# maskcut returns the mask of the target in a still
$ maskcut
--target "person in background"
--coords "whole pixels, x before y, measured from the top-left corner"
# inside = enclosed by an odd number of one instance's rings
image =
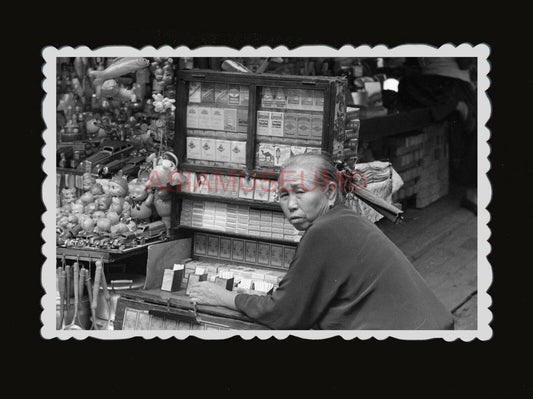
[[[343,204],[346,192],[351,188],[350,181],[337,170],[329,154],[319,153],[292,156],[283,167],[278,180],[281,207],[285,216],[296,229],[304,232],[288,271],[274,292],[265,296],[236,293],[210,282],[202,282],[194,285],[190,292],[193,303],[221,306],[240,311],[252,319],[271,328],[280,330],[297,329],[356,330],[360,329],[383,330],[430,330],[453,329],[453,316],[437,298],[403,253],[372,223]]]
[[[450,168],[450,180],[465,188],[465,193],[461,204],[477,214],[477,125],[476,66],[476,58],[462,57],[457,58],[445,57],[425,57],[423,58],[406,59],[406,74],[400,81],[398,89],[398,98],[399,108],[405,110],[423,107],[431,108],[434,119],[438,121],[448,117],[451,124],[449,144]]]

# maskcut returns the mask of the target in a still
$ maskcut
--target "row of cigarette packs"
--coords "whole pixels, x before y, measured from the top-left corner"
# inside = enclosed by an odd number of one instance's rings
[[[238,293],[242,287],[243,292],[263,295],[268,292],[272,292],[279,286],[279,282],[283,278],[284,272],[268,271],[242,266],[223,264],[214,264],[209,262],[193,261],[185,263],[184,283],[187,284],[190,276],[194,274],[199,275],[207,275],[207,281],[215,282],[215,278],[233,279],[233,287]]]
[[[234,198],[251,199],[266,202],[278,202],[277,191],[277,181],[267,179],[255,178],[248,178],[236,174],[230,175],[197,173],[193,172],[186,172],[184,175],[184,183],[181,187],[182,192],[207,195],[213,195],[228,198]]]
[[[186,142],[187,149],[186,154],[188,160],[199,159],[209,161],[228,162],[245,165],[246,163],[246,142],[244,141],[221,140],[217,139],[201,137],[187,137]]]
[[[252,209],[247,206],[206,201],[183,199],[180,221],[181,225],[190,227],[240,235],[241,236],[270,238],[294,242],[299,242],[303,233],[293,227],[284,217],[282,212]]]
[[[307,153],[320,153],[321,149],[320,147],[313,147],[299,146],[280,144],[259,143],[256,154],[256,166],[265,168],[282,166],[291,156]]]
[[[324,105],[324,92],[319,90],[294,89],[290,88],[288,89],[280,87],[264,87],[261,92],[261,106],[265,108],[280,108],[300,110],[323,111]]]
[[[192,105],[188,105],[186,113],[186,127],[191,128],[221,130],[236,132],[247,132],[248,120],[248,111],[245,109],[240,109],[222,108],[202,106]]]
[[[211,83],[189,82],[189,103],[221,104],[222,105],[242,105],[246,106],[249,102],[249,86],[220,83]]]
[[[226,261],[230,261],[243,262],[260,266],[288,269],[295,254],[295,247],[287,245],[275,244],[262,241],[247,240],[242,238],[221,236],[211,234],[195,233],[194,238],[194,254],[200,256],[206,256]]]
[[[302,138],[307,139],[312,138],[321,139],[323,130],[323,116],[319,114],[289,113],[266,111],[257,111],[257,135],[298,138]]]

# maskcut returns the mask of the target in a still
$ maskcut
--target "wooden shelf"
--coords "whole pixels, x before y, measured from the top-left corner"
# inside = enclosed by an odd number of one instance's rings
[[[251,235],[242,234],[234,232],[227,232],[220,230],[211,229],[196,227],[181,225],[177,226],[178,231],[180,229],[198,232],[210,234],[220,235],[230,237],[237,237],[245,239],[259,241],[263,241],[276,244],[285,245],[297,245],[300,241],[295,241],[266,237]]]
[[[176,195],[183,199],[199,200],[204,201],[208,201],[221,202],[229,204],[242,205],[260,209],[269,210],[281,211],[280,203],[274,202],[270,202],[239,198],[226,197],[203,194],[197,194],[191,193],[181,192]]]

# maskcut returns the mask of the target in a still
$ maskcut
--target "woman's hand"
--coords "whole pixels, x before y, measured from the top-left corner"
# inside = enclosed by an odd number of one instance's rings
[[[190,289],[190,297],[192,302],[205,305],[221,306],[236,310],[236,307],[234,301],[237,294],[222,287],[214,283],[204,281],[195,283]]]

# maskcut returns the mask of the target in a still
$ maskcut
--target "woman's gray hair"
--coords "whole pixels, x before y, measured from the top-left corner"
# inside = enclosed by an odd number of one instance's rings
[[[345,198],[344,193],[344,182],[342,173],[340,173],[336,167],[332,157],[328,152],[322,151],[318,153],[305,153],[292,156],[282,165],[281,172],[294,167],[307,167],[316,172],[316,176],[321,182],[322,189],[328,188],[329,183],[334,183],[336,194],[334,205],[337,205],[343,203]]]

